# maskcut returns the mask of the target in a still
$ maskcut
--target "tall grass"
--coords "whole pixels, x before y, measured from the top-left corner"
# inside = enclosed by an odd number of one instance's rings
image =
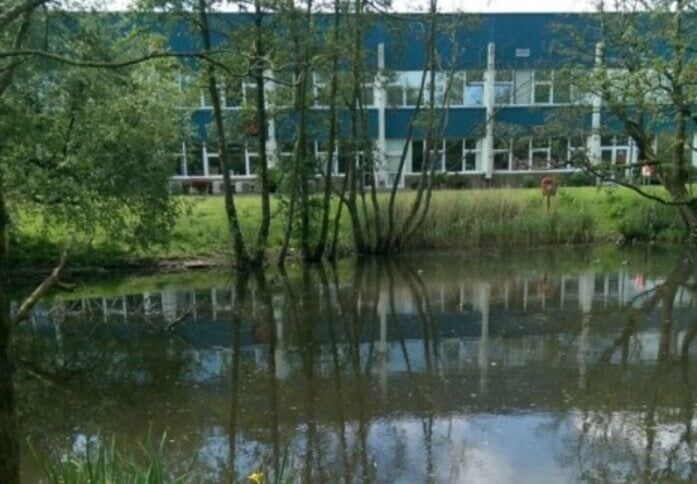
[[[444,190],[434,192],[430,210],[420,231],[407,243],[406,250],[457,249],[480,247],[535,247],[540,245],[582,243],[622,239],[628,241],[678,241],[685,235],[679,216],[674,208],[657,204],[626,189],[603,187],[561,187],[548,213],[539,189]],[[115,245],[108,240],[75,240],[71,260],[74,265],[98,264],[110,266],[177,258],[220,257],[230,252],[230,245],[222,198],[218,196],[204,197],[181,197],[184,209],[171,234],[168,245],[152,247],[148,252]],[[55,262],[68,236],[57,227],[50,231],[41,229],[40,216],[32,211],[15,221],[13,232],[13,255],[18,265],[49,265]],[[238,199],[242,230],[250,241],[260,219],[259,197],[245,196]],[[280,247],[286,214],[274,200],[269,247],[272,253]],[[345,210],[340,232],[339,247],[341,253],[352,253],[351,225]],[[397,198],[398,219],[404,219],[414,196],[414,192],[401,192]],[[382,208],[387,209],[387,194],[380,194]],[[662,189],[652,187],[659,195]],[[338,200],[333,201],[334,208],[338,207]]]
[[[525,194],[502,190],[470,192],[440,192],[432,200],[430,211],[418,233],[408,242],[407,249],[417,250],[428,249],[450,249],[484,247],[533,247],[541,245],[593,242],[597,237],[596,226],[592,214],[581,206],[570,206],[556,201],[551,210],[547,211],[541,196],[536,196],[529,192]],[[399,200],[399,210],[402,217],[408,208],[409,199],[404,197]]]
[[[190,482],[186,475],[172,476],[167,473],[164,466],[164,447],[167,435],[163,435],[159,442],[153,443],[149,436],[145,444],[140,444],[134,449],[123,451],[118,450],[115,436],[108,440],[96,439],[96,443],[88,441],[85,451],[64,457],[57,463],[47,456],[34,452],[35,458],[42,468],[47,479],[50,484],[157,484]]]

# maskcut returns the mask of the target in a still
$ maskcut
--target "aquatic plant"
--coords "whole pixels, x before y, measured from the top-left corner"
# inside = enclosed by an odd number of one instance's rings
[[[63,457],[56,463],[51,458],[32,449],[35,458],[42,468],[49,484],[149,484],[178,483],[190,482],[186,474],[172,477],[164,467],[164,450],[166,439],[166,433],[160,439],[155,445],[149,435],[144,444],[139,444],[133,448],[122,451],[118,449],[115,436],[108,440],[104,440],[98,437],[94,441],[88,440],[84,451]]]

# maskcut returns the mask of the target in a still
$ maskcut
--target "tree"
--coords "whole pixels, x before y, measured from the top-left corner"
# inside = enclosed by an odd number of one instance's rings
[[[690,160],[695,149],[691,137],[697,130],[697,56],[694,47],[697,43],[697,18],[694,14],[697,4],[692,0],[651,0],[647,1],[619,0],[612,13],[601,10],[590,17],[588,24],[597,27],[595,32],[596,46],[589,45],[587,30],[570,32],[569,42],[559,48],[565,55],[580,60],[579,65],[568,66],[559,75],[577,94],[577,103],[551,118],[548,129],[556,134],[569,137],[590,135],[593,140],[588,148],[575,152],[574,163],[600,179],[624,186],[655,202],[676,207],[682,218],[691,242],[697,242],[697,198],[691,192],[690,185],[696,178]],[[602,137],[617,134],[629,136],[638,150],[638,164],[620,166],[610,160],[603,160],[600,146]],[[665,189],[665,194],[642,187],[640,169],[647,166]],[[587,120],[593,116],[597,121],[602,116],[603,124],[589,127]]]
[[[55,271],[22,305],[22,311],[13,317],[8,300],[13,243],[18,241],[13,221],[21,214],[35,213],[42,219],[45,227],[66,231],[69,238],[80,236],[79,242],[88,244],[92,237],[99,236],[134,247],[164,240],[178,209],[167,187],[181,125],[177,112],[176,67],[167,60],[146,64],[140,62],[160,55],[140,54],[157,44],[156,37],[149,37],[148,47],[136,42],[113,20],[105,17],[65,13],[38,8],[50,2],[29,0],[11,3],[0,15],[0,207],[0,358],[4,378],[10,378],[9,343],[12,326],[56,281],[65,260],[64,256]],[[19,482],[19,469],[12,459],[17,450],[16,429],[12,428],[12,387],[3,387],[3,404],[0,419],[0,447],[7,458],[0,461],[0,482]],[[83,69],[79,67],[112,67],[108,69]],[[126,57],[130,60],[115,62],[111,60]]]

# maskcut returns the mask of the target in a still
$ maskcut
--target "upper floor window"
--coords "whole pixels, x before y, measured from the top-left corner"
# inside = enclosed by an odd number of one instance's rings
[[[533,72],[533,87],[532,98],[533,104],[551,104],[553,92],[552,85],[552,71],[548,70],[537,70]]]
[[[484,100],[484,80],[483,71],[479,70],[471,70],[466,72],[465,77],[465,94],[464,105],[482,105]]]
[[[494,90],[495,104],[508,104],[512,103],[514,91],[514,72],[511,70],[497,70],[495,74],[495,83]]]

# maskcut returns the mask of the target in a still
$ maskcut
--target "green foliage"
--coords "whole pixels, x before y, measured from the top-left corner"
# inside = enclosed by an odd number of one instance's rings
[[[181,131],[176,64],[172,61],[155,61],[118,69],[92,69],[73,67],[59,62],[31,58],[14,70],[14,80],[0,96],[0,130],[3,134],[0,146],[0,178],[11,221],[15,222],[29,211],[38,210],[47,234],[53,226],[90,239],[105,235],[114,243],[124,244],[132,248],[143,247],[153,242],[165,242],[177,216],[177,204],[168,187],[168,178],[172,174]],[[119,24],[109,26],[97,16],[81,16],[68,19],[54,18],[39,33],[54,51],[65,52],[73,58],[137,57],[141,48],[153,47],[160,41],[153,35],[139,41],[137,37],[118,32]],[[29,46],[36,40],[30,30]],[[37,12],[32,18],[39,22],[41,15]]]
[[[537,178],[531,175],[525,175],[522,180],[521,186],[524,188],[534,188],[538,186],[538,183]]]
[[[627,207],[619,218],[618,229],[626,241],[631,241],[679,240],[685,237],[685,230],[675,208],[650,202],[644,202]]]
[[[469,180],[466,175],[458,174],[451,174],[446,176],[443,184],[445,188],[456,189],[463,189],[469,187]]]
[[[48,482],[52,484],[155,484],[188,482],[186,476],[169,476],[164,466],[164,450],[166,435],[163,435],[158,443],[153,443],[150,438],[146,442],[135,449],[128,449],[124,452],[118,450],[115,436],[109,441],[104,441],[98,437],[96,444],[88,439],[86,448],[84,452],[65,457],[59,463],[55,463],[48,457],[34,452],[34,456],[43,468]]]
[[[589,186],[594,185],[593,177],[582,171],[576,171],[567,178],[566,185],[574,187]]]
[[[284,177],[284,173],[279,168],[275,167],[270,167],[267,173],[268,177],[269,193],[277,193],[279,190]]]

